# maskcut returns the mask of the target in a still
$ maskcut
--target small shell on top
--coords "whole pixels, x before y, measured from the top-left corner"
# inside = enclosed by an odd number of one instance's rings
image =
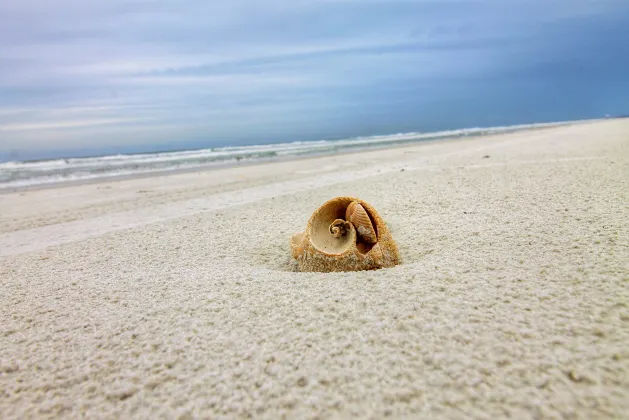
[[[346,220],[353,224],[357,232],[357,236],[366,243],[372,245],[378,241],[376,231],[368,214],[362,205],[355,201],[350,203],[346,211]]]

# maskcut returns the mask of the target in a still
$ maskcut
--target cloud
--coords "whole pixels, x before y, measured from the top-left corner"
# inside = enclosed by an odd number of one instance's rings
[[[480,116],[461,104],[477,100],[480,91],[488,98],[510,100],[528,84],[540,91],[548,84],[563,80],[558,74],[543,75],[544,69],[559,69],[571,62],[608,62],[625,69],[611,51],[606,56],[600,45],[620,46],[618,40],[629,21],[629,4],[620,0],[499,1],[495,0],[319,0],[288,0],[213,2],[198,0],[117,0],[103,1],[55,0],[6,0],[0,3],[0,148],[26,150],[87,148],[122,144],[137,145],[176,141],[207,144],[275,137],[279,139],[362,134],[406,127],[419,131],[446,125],[457,126]],[[498,122],[516,120],[497,107],[491,111]],[[538,79],[525,81],[523,73],[538,74]],[[449,123],[443,115],[449,109],[460,109],[451,113]],[[611,70],[599,69],[599,76],[609,75]]]
[[[118,118],[104,119],[106,118],[94,119],[87,119],[83,118],[78,120],[57,120],[53,122],[43,123],[13,124],[6,124],[1,127],[4,132],[19,131],[26,131],[49,130],[96,126],[117,124],[121,124],[138,121],[138,119],[131,118],[131,119]]]

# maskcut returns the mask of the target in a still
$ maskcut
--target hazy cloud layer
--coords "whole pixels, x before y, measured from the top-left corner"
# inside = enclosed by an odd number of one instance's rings
[[[536,121],[593,117],[628,111],[629,75],[629,2],[622,0],[582,1],[423,0],[411,1],[371,0],[272,1],[132,0],[87,1],[80,0],[5,0],[0,3],[0,157],[45,154],[51,151],[138,150],[146,145],[157,147],[190,147],[225,143],[308,139]]]

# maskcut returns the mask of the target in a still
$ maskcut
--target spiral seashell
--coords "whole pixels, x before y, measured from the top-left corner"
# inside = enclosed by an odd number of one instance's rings
[[[362,200],[350,197],[336,197],[323,204],[312,214],[304,231],[290,236],[291,255],[297,260],[299,271],[307,271],[324,272],[369,270],[396,266],[399,262],[399,251],[385,223],[373,207]]]
[[[358,237],[366,243],[374,245],[377,241],[377,234],[375,229],[368,214],[362,205],[355,201],[350,203],[346,211],[346,220],[353,224],[357,232]]]
[[[351,223],[347,221],[342,219],[337,219],[330,225],[329,229],[330,235],[331,233],[333,237],[338,238],[345,235],[350,229],[351,229],[349,225]]]

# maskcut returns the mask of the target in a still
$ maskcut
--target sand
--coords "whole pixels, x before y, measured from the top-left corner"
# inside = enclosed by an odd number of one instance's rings
[[[629,414],[629,120],[605,120],[532,131],[420,144],[393,149],[175,175],[2,194],[0,201],[0,418],[175,418],[463,418],[621,418]],[[392,269],[354,273],[297,273],[289,254],[289,235],[303,229],[314,208],[338,194],[358,196],[372,204],[385,219],[400,248],[403,264]]]

